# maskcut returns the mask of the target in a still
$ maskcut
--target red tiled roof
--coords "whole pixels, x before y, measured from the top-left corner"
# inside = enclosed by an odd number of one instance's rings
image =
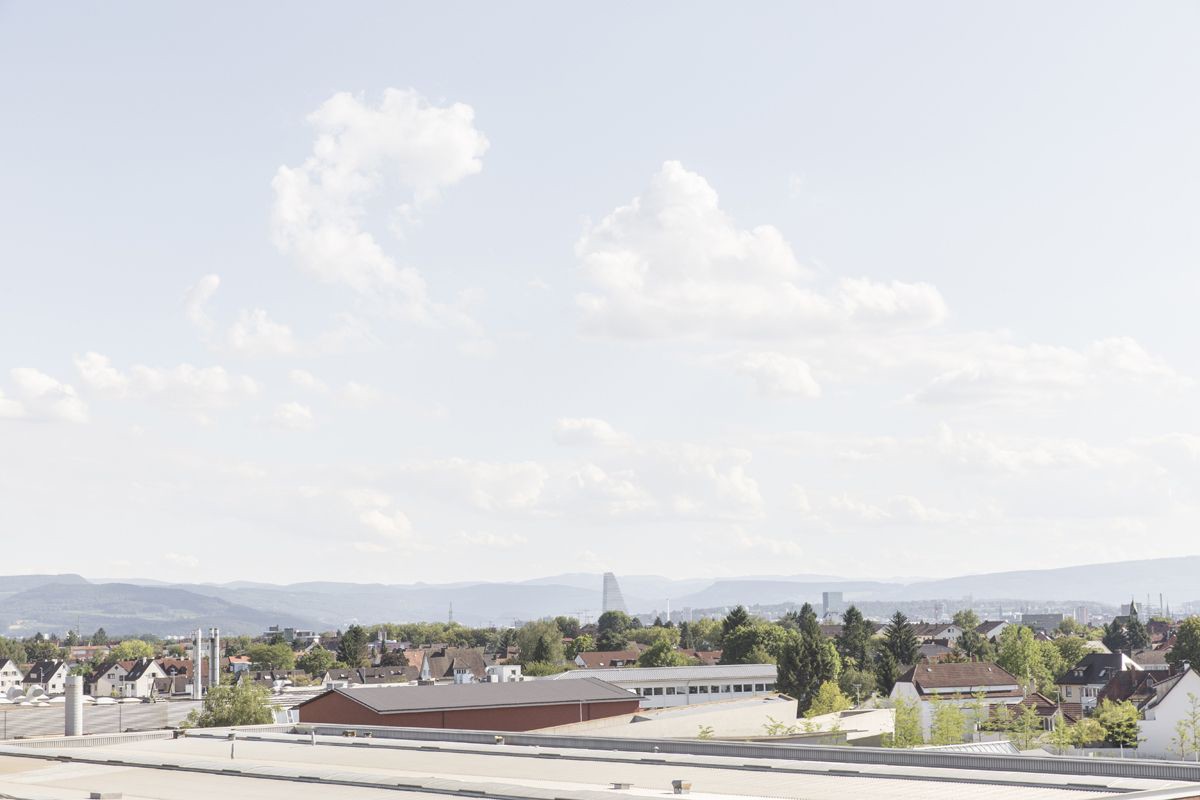
[[[982,687],[1003,687],[1020,685],[1018,679],[995,664],[984,662],[969,662],[965,663],[930,663],[920,664],[909,669],[899,680],[903,682],[911,682],[922,691],[937,689],[968,689]]]

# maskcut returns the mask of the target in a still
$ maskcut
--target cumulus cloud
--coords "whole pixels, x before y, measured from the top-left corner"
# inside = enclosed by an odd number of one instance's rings
[[[939,374],[908,399],[929,404],[1025,404],[1041,400],[1062,400],[1086,388],[1119,383],[1153,384],[1169,388],[1183,388],[1193,385],[1193,380],[1175,370],[1161,358],[1153,355],[1131,338],[1117,337],[1097,341],[1082,350],[1059,346],[1025,345],[980,341],[959,354],[960,364]]]
[[[185,363],[169,368],[160,368],[143,365],[135,365],[124,372],[114,367],[106,356],[92,351],[75,359],[75,364],[84,385],[93,391],[115,397],[156,400],[174,408],[201,411],[229,407],[244,399],[258,395],[258,384],[250,377],[231,373],[219,366],[201,368]]]
[[[577,244],[576,251],[591,290],[578,296],[586,330],[627,338],[794,338],[819,333],[867,329],[881,331],[925,328],[939,323],[946,315],[946,305],[937,289],[925,283],[877,282],[862,278],[840,280],[824,291],[804,285],[814,277],[801,266],[779,230],[769,225],[743,229],[720,207],[717,194],[704,178],[673,161],[665,163],[646,191],[589,228]]]
[[[207,333],[213,326],[213,321],[207,314],[206,305],[218,289],[220,282],[219,276],[215,274],[209,274],[204,276],[195,284],[188,289],[185,296],[184,311],[186,318],[194,325]]]
[[[307,118],[317,134],[311,155],[299,167],[280,166],[274,179],[273,238],[280,251],[292,255],[304,270],[323,282],[345,285],[365,295],[385,295],[401,315],[422,322],[454,315],[429,300],[426,283],[417,270],[397,264],[364,225],[367,204],[388,184],[396,185],[408,196],[397,212],[405,218],[444,189],[480,171],[489,142],[475,127],[472,107],[459,103],[446,106],[433,105],[415,91],[389,88],[375,106],[361,96],[343,92],[334,95]]]
[[[477,547],[497,549],[514,549],[528,544],[528,538],[518,533],[506,534],[497,534],[489,532],[478,532],[472,533],[464,531],[459,533],[459,540],[472,547]]]
[[[629,437],[618,431],[604,420],[596,418],[559,418],[554,425],[553,437],[556,442],[563,445],[610,445],[623,444],[629,442]]]
[[[802,359],[774,352],[753,352],[742,354],[735,359],[737,371],[755,380],[760,392],[767,396],[793,396],[815,398],[821,395],[821,387],[813,376],[809,365]]]
[[[363,409],[368,408],[378,403],[382,396],[380,391],[369,385],[351,380],[342,388],[341,395],[342,401],[352,408]]]
[[[272,415],[272,421],[276,426],[290,430],[310,430],[314,424],[314,417],[310,408],[300,403],[293,401],[280,404],[276,406]]]
[[[301,369],[294,369],[289,372],[289,379],[292,384],[297,387],[313,393],[324,393],[328,391],[328,386],[311,372]]]
[[[241,354],[253,356],[286,356],[296,354],[298,348],[294,334],[289,326],[272,320],[264,309],[241,310],[238,318],[230,327],[227,334],[227,343],[232,350]]]
[[[1090,468],[1118,465],[1129,462],[1132,457],[1129,452],[1118,448],[1102,448],[1077,439],[1045,437],[1016,437],[981,432],[959,433],[944,424],[939,427],[934,443],[935,451],[941,458],[963,467],[1011,472],[1023,472],[1032,470]]]
[[[424,548],[423,544],[415,534],[413,525],[407,514],[394,506],[393,499],[386,493],[373,488],[360,487],[343,490],[340,495],[364,530],[372,535],[373,539],[353,541],[353,546],[362,552],[386,552],[403,545],[408,548]]]
[[[74,387],[33,368],[13,368],[9,373],[15,392],[15,397],[9,398],[0,390],[0,418],[23,419],[46,421],[87,422],[89,418],[88,407],[78,395]]]

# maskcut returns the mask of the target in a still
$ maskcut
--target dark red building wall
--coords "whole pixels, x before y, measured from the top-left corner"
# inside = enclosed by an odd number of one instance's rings
[[[370,725],[477,730],[526,731],[637,712],[640,701],[635,697],[629,700],[576,704],[413,712],[380,714],[335,692],[330,692],[299,707],[300,722],[352,725]]]

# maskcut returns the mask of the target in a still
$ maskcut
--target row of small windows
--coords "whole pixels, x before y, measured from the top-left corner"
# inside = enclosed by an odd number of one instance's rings
[[[716,685],[653,687],[645,687],[634,690],[642,696],[659,696],[666,695],[739,693],[762,692],[770,692],[775,690],[775,683],[759,683],[753,684]]]

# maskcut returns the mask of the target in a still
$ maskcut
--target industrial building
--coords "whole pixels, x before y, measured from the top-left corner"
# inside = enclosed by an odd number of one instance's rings
[[[509,800],[608,800],[623,796],[649,799],[687,790],[697,800],[754,797],[895,800],[1090,800],[1119,796],[1128,800],[1182,800],[1200,797],[1200,766],[1097,759],[1051,759],[992,754],[901,751],[883,749],[684,741],[669,739],[630,740],[537,735],[319,726],[314,730],[272,727],[240,730],[232,740],[226,730],[195,731],[179,739],[166,732],[38,741],[27,746],[0,743],[0,796],[54,800],[118,796],[164,800],[326,800],[371,800],[387,798],[491,797]]]
[[[553,676],[547,680],[562,682],[598,679],[627,690],[641,697],[643,708],[660,708],[690,705],[774,693],[778,670],[774,664],[737,664],[733,665],[706,665],[675,667],[629,667],[618,669],[581,669],[569,671]]]
[[[640,708],[640,698],[627,690],[593,678],[574,681],[540,681],[422,686],[391,686],[335,688],[297,705],[299,722],[475,730],[524,731],[630,713]]]

